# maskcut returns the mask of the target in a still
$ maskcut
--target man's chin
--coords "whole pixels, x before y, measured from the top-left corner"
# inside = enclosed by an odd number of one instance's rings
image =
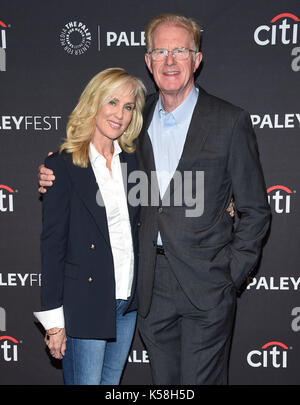
[[[180,87],[176,86],[167,86],[169,87],[161,88],[160,87],[160,92],[166,95],[168,95],[177,94],[181,92],[183,90]]]

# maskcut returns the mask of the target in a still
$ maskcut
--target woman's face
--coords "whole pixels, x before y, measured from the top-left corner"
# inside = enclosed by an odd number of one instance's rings
[[[106,139],[114,140],[120,137],[130,124],[132,118],[135,105],[135,97],[132,91],[132,87],[128,84],[121,87],[113,94],[109,98],[107,102],[99,109],[96,119],[96,127],[94,137],[99,141]]]

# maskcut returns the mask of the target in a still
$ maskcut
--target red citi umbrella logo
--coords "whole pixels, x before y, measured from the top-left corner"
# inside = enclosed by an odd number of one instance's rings
[[[265,368],[269,367],[278,368],[287,368],[287,355],[288,347],[284,343],[277,341],[270,341],[262,346],[260,350],[253,350],[248,353],[247,358],[247,362],[249,366],[256,368],[261,367]]]
[[[297,44],[298,40],[298,28],[300,19],[294,14],[286,12],[277,15],[270,20],[271,25],[262,25],[256,28],[254,32],[254,39],[256,43],[261,46],[281,44],[284,45],[290,45]]]

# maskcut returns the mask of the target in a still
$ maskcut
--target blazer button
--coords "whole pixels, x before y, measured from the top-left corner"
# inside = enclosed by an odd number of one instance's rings
[[[95,250],[96,247],[95,244],[92,243],[90,246],[90,249]]]
[[[88,282],[92,282],[93,281],[92,277],[89,277],[88,280]]]
[[[139,221],[137,224],[138,228],[139,227],[141,226],[141,222]]]
[[[162,213],[163,212],[163,208],[161,207],[158,208],[158,213]]]

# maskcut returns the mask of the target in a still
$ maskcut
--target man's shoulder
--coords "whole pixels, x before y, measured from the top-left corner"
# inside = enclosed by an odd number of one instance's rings
[[[130,153],[123,150],[122,151],[119,156],[120,158],[120,162],[122,163],[126,163],[132,165],[134,169],[135,168],[137,164],[136,151]]]
[[[218,110],[222,111],[222,112],[234,115],[238,115],[244,110],[242,107],[235,105],[231,102],[218,96],[209,93],[200,86],[198,84],[196,87],[198,88],[199,92],[199,96],[198,101],[200,102],[204,102],[209,107]]]
[[[146,96],[145,109],[149,108],[152,104],[158,100],[159,94],[158,92],[153,92],[155,93],[152,93]]]
[[[235,115],[239,115],[244,110],[241,106],[236,105],[231,102],[216,95],[211,94],[203,88],[197,83],[195,85],[199,92],[198,103],[205,104],[210,108],[215,108],[223,110],[226,112],[231,113]],[[146,99],[145,109],[146,111],[154,106],[152,105],[157,102],[159,96],[159,92],[155,92],[148,95]]]

